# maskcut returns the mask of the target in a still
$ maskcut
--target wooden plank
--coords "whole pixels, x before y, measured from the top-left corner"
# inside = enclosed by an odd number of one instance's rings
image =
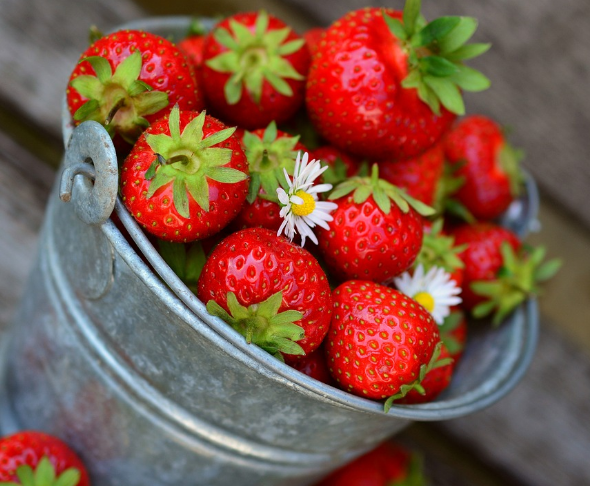
[[[55,174],[47,165],[16,144],[0,131],[0,256],[0,328],[8,322],[21,295],[24,283],[34,259],[36,252],[37,235],[42,221],[47,197]]]
[[[504,471],[517,479],[520,484],[531,486],[576,486],[590,484],[590,397],[588,378],[590,374],[590,360],[586,354],[573,345],[565,341],[552,324],[544,323],[535,357],[528,373],[514,391],[497,404],[484,411],[463,418],[441,423],[434,426],[450,436],[477,457],[482,457],[497,470]]]
[[[525,164],[546,191],[590,227],[590,207],[586,202],[587,189],[590,185],[590,166],[587,162],[587,142],[590,124],[587,114],[590,110],[590,98],[586,93],[590,80],[590,51],[587,47],[590,43],[590,31],[587,27],[587,21],[590,16],[590,3],[585,0],[563,0],[559,2],[559,13],[555,9],[555,2],[548,0],[529,2],[467,2],[463,0],[423,1],[423,9],[427,19],[432,19],[445,14],[475,16],[480,22],[474,41],[493,43],[490,51],[470,64],[486,73],[492,79],[492,88],[485,93],[468,94],[467,99],[468,112],[488,114],[512,129],[511,141],[526,151]],[[319,2],[315,0],[286,0],[289,4],[299,6],[326,26],[347,12],[368,5],[401,8],[404,2],[343,0],[336,2]]]
[[[0,85],[0,102],[37,123],[39,128],[59,138],[61,130],[60,118],[61,112],[61,103],[69,76],[78,58],[88,44],[88,30],[91,25],[96,25],[101,29],[108,30],[128,20],[145,16],[144,12],[129,0],[103,0],[99,1],[81,0],[7,0],[2,2],[0,18],[0,70],[3,79]]]

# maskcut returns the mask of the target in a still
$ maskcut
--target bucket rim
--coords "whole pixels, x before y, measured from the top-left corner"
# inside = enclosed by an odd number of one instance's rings
[[[428,403],[412,405],[393,405],[388,413],[383,412],[383,402],[366,399],[322,383],[277,360],[260,348],[246,343],[242,336],[220,319],[209,314],[204,305],[188,288],[164,261],[118,197],[115,206],[115,212],[132,239],[152,266],[155,273],[141,261],[144,268],[132,267],[137,276],[152,288],[169,288],[172,295],[197,320],[204,323],[208,329],[223,340],[223,351],[243,361],[254,363],[257,369],[276,381],[285,382],[297,387],[307,395],[364,413],[386,416],[396,419],[427,421],[445,420],[464,416],[486,408],[502,398],[520,381],[532,361],[538,336],[538,305],[536,299],[529,299],[516,310],[501,326],[509,327],[512,357],[509,361],[478,386],[454,398],[445,399],[444,394],[438,399]],[[169,30],[176,32],[185,32],[193,18],[189,16],[158,16],[126,23],[114,29]],[[539,205],[537,187],[531,175],[524,170],[527,208],[524,215],[516,225],[516,231],[522,238],[534,224]],[[137,254],[109,219],[101,229],[123,259],[137,263]],[[74,128],[64,97],[62,112],[62,134],[66,149]],[[206,24],[212,25],[212,19],[203,19]],[[195,328],[188,318],[184,320],[187,324]],[[504,218],[503,225],[511,222]]]

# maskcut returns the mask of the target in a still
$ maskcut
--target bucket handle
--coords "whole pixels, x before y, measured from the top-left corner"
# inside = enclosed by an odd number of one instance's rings
[[[74,203],[74,210],[79,219],[90,225],[99,225],[103,223],[110,217],[115,205],[118,189],[118,166],[116,152],[110,136],[103,126],[94,121],[85,121],[74,129],[66,150],[63,171],[61,177],[59,194],[61,201]]]

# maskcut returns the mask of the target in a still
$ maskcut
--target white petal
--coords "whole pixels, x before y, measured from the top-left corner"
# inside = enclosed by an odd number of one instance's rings
[[[325,183],[327,184],[319,184],[314,186],[310,189],[309,193],[321,193],[326,192],[331,190],[333,186],[330,184]]]
[[[277,188],[277,196],[279,200],[279,201],[283,206],[288,205],[289,201],[289,198],[287,194],[281,187]]]

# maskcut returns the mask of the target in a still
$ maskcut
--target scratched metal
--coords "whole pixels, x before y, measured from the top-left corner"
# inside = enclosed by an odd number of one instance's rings
[[[249,345],[225,323],[213,317],[164,262],[118,199],[114,208],[128,235],[123,235],[107,215],[117,189],[111,170],[116,162],[110,143],[104,144],[106,131],[86,123],[73,130],[64,114],[64,139],[67,145],[63,176],[56,184],[48,206],[36,263],[8,337],[2,344],[0,410],[0,426],[4,434],[20,429],[40,429],[64,438],[79,452],[90,471],[94,486],[169,486],[181,484],[217,486],[276,486],[307,485],[415,421],[445,420],[476,412],[498,401],[519,382],[533,357],[538,331],[537,303],[529,300],[498,328],[483,324],[473,327],[466,350],[450,388],[435,402],[413,406],[395,406],[385,415],[382,404],[354,396],[318,382],[281,363],[253,345]],[[535,221],[538,204],[535,183],[529,176],[526,193],[507,214],[503,222],[524,235]],[[152,19],[130,25],[169,36],[186,31],[189,18]]]

